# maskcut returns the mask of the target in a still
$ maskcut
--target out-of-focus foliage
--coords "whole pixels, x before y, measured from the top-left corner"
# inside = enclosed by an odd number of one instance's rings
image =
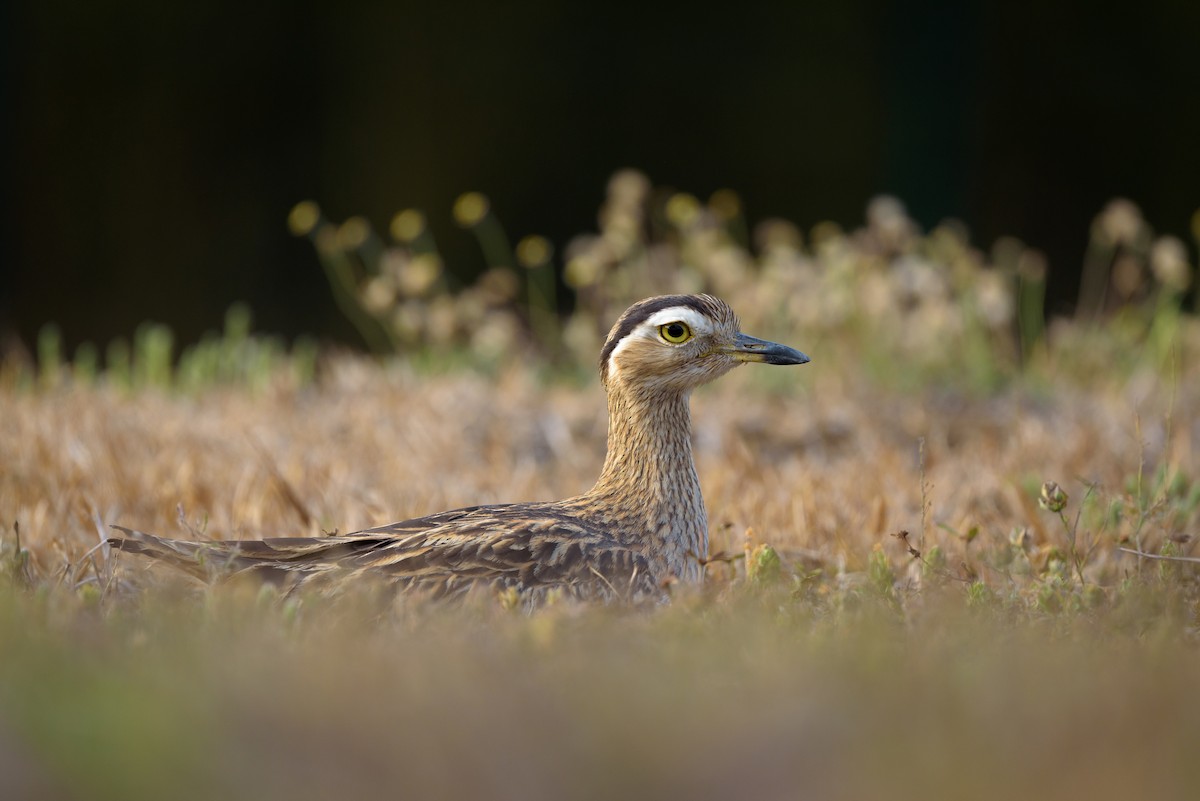
[[[452,284],[420,211],[403,210],[392,220],[389,243],[359,216],[338,224],[325,220],[314,202],[299,203],[288,220],[294,233],[311,237],[338,301],[372,348],[380,352],[464,347],[487,361],[539,348],[544,358],[594,359],[612,321],[633,301],[653,294],[707,292],[722,297],[737,309],[747,329],[770,335],[794,333],[832,355],[860,360],[881,376],[903,374],[911,384],[932,378],[969,381],[986,389],[1029,365],[1088,374],[1093,364],[1114,354],[1097,352],[1088,342],[1098,320],[1116,318],[1123,347],[1145,344],[1152,359],[1161,364],[1178,341],[1179,315],[1193,281],[1192,256],[1183,242],[1171,236],[1156,237],[1133,203],[1116,199],[1098,215],[1092,229],[1078,312],[1073,319],[1056,319],[1047,333],[1044,304],[1047,264],[1041,252],[1011,237],[1001,238],[986,251],[971,243],[966,227],[951,220],[923,233],[898,199],[881,195],[868,204],[864,225],[847,233],[833,223],[818,223],[808,232],[780,218],[750,223],[735,192],[721,189],[704,202],[690,194],[656,189],[642,173],[626,169],[613,176],[598,216],[599,232],[575,237],[561,255],[562,282],[567,296],[561,310],[556,302],[553,249],[542,237],[528,236],[512,248],[486,197],[474,192],[461,196],[453,208],[456,221],[476,234],[490,268],[468,287]],[[1182,344],[1195,353],[1195,330]]]

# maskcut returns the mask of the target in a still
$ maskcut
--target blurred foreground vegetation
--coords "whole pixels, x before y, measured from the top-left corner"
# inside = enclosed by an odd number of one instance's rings
[[[494,268],[470,286],[453,286],[416,213],[398,214],[386,243],[361,221],[334,226],[308,205],[293,212],[293,229],[311,236],[343,305],[379,355],[369,358],[255,336],[247,309],[232,309],[222,332],[177,355],[168,328],[147,324],[128,342],[64,355],[50,326],[39,341],[37,364],[10,357],[0,367],[0,798],[435,797],[1194,798],[1199,790],[1200,560],[1200,325],[1188,309],[1195,251],[1153,232],[1131,204],[1116,201],[1096,218],[1078,313],[1043,324],[1044,263],[1036,250],[1010,239],[981,252],[954,223],[922,234],[893,199],[874,201],[860,230],[745,222],[732,192],[701,202],[623,172],[612,180],[598,233],[579,238],[562,257],[572,303],[558,307],[548,243],[521,241],[513,249],[481,196],[463,198],[455,213],[478,234]],[[649,612],[554,605],[526,617],[497,604],[456,610],[382,603],[371,586],[334,598],[276,595],[244,584],[203,587],[100,546],[112,522],[179,537],[261,537],[346,531],[471,503],[559,498],[589,487],[604,456],[604,400],[591,370],[607,327],[631,299],[665,291],[714,291],[734,304],[747,331],[802,347],[815,361],[801,371],[743,368],[695,397],[698,463],[712,525],[713,558],[705,588]]]

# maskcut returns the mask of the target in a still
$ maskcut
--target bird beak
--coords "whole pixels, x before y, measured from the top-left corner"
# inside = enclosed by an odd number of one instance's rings
[[[759,339],[739,332],[732,344],[722,347],[720,351],[742,362],[755,362],[776,365],[807,364],[810,360],[804,353],[784,345]]]

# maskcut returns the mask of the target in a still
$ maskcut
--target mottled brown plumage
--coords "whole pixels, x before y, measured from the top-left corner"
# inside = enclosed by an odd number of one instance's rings
[[[342,582],[366,574],[384,578],[400,588],[434,598],[458,597],[472,590],[514,590],[529,603],[537,603],[552,589],[579,599],[632,601],[661,598],[668,581],[699,582],[708,550],[707,520],[691,450],[690,392],[746,361],[774,364],[804,364],[809,358],[796,350],[740,334],[735,313],[723,302],[706,294],[653,297],[630,307],[615,324],[601,352],[600,374],[608,396],[609,426],[607,455],[601,475],[592,490],[564,501],[468,507],[344,535],[201,543],[166,539],[116,526],[127,537],[108,540],[113,547],[158,558],[201,579],[248,572],[289,585],[317,578]]]

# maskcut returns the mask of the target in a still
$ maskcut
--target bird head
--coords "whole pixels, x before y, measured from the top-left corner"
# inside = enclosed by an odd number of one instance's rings
[[[708,295],[668,295],[642,300],[627,309],[611,330],[601,353],[600,368],[602,381],[609,390],[616,385],[685,392],[716,379],[738,365],[748,362],[782,365],[807,363],[810,358],[795,349],[740,333],[737,316],[725,302]]]

